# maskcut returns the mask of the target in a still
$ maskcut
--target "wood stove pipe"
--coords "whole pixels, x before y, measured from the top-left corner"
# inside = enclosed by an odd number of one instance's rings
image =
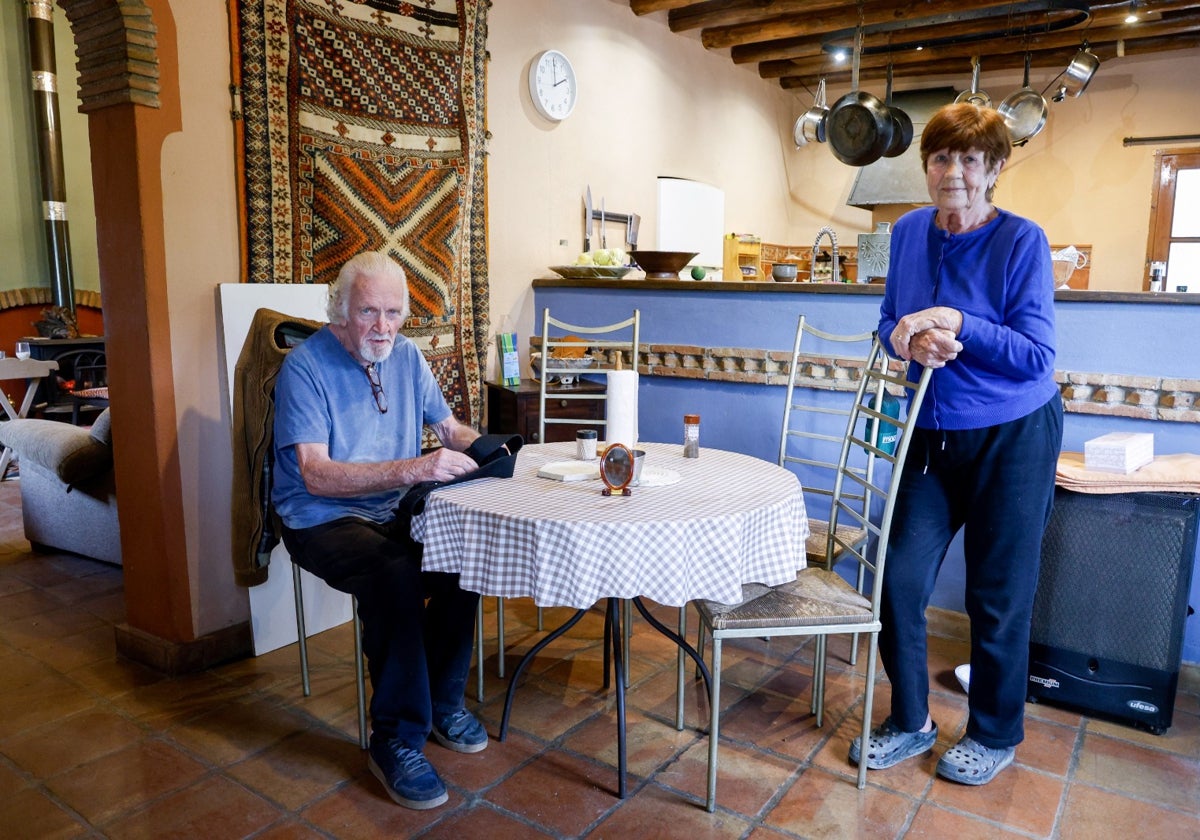
[[[28,19],[27,29],[32,77],[32,85],[37,125],[37,138],[42,189],[44,226],[50,261],[52,299],[55,306],[62,307],[73,313],[75,309],[67,210],[53,25],[53,0],[25,0]]]

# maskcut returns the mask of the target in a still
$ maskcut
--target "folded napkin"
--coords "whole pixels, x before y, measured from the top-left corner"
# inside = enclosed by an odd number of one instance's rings
[[[1188,453],[1156,456],[1152,462],[1129,474],[1116,474],[1085,469],[1084,453],[1062,452],[1059,457],[1056,475],[1056,485],[1078,492],[1101,494],[1136,492],[1173,492],[1200,493],[1200,455]]]

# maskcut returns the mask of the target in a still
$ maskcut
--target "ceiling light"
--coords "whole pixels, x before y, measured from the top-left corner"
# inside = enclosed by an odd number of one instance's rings
[[[847,56],[846,52],[840,50],[833,53],[832,56],[834,61],[839,63],[845,61]]]
[[[1131,0],[1128,13],[1124,20],[1124,23],[1129,24],[1135,23],[1139,20],[1138,9],[1138,0]]]

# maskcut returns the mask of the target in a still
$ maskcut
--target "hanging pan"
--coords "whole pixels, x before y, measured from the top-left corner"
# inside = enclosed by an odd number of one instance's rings
[[[1046,122],[1048,113],[1047,103],[1042,95],[1030,87],[1030,74],[1031,54],[1026,52],[1023,87],[1004,99],[996,109],[1004,119],[1012,137],[1012,146],[1022,146],[1042,130]]]
[[[981,108],[985,108],[991,106],[991,98],[986,92],[979,89],[980,63],[980,58],[976,55],[972,60],[972,75],[971,90],[960,93],[955,99],[955,103],[969,103]]]
[[[893,158],[903,154],[909,147],[913,138],[913,124],[909,114],[892,104],[893,72],[893,65],[889,62],[887,69],[887,76],[885,102],[893,127],[892,139],[887,149],[882,153],[884,157]]]
[[[856,35],[852,66],[852,91],[839,99],[832,107],[825,120],[827,139],[836,158],[847,165],[859,167],[869,165],[880,158],[892,143],[893,125],[887,106],[875,96],[858,88],[862,35],[861,28]]]
[[[826,81],[822,77],[819,81],[813,106],[798,118],[794,126],[793,133],[795,145],[799,148],[810,142],[824,143],[826,139],[826,130],[825,119],[829,110],[826,106]]]
[[[1086,40],[1081,49],[1073,58],[1068,66],[1060,76],[1061,81],[1058,93],[1054,97],[1055,102],[1061,102],[1066,95],[1077,97],[1081,95],[1087,87],[1099,66],[1099,60],[1089,49]]]

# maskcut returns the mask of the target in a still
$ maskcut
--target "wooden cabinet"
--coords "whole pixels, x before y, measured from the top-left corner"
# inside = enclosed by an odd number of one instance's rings
[[[730,234],[724,238],[723,265],[723,279],[727,281],[760,281],[764,279],[762,268],[762,243],[757,238]]]
[[[541,443],[538,439],[540,386],[538,381],[523,379],[518,386],[508,386],[487,382],[487,429],[488,433],[520,434],[527,443]],[[570,400],[559,397],[554,403],[552,416],[589,420],[605,420],[605,403],[604,399],[588,400]],[[606,390],[605,383],[582,379],[565,388],[555,386],[548,389],[547,400],[551,402],[553,393],[590,393],[603,395]],[[556,424],[547,427],[547,443],[574,440],[578,428],[596,428],[582,424],[577,427],[569,424]]]

